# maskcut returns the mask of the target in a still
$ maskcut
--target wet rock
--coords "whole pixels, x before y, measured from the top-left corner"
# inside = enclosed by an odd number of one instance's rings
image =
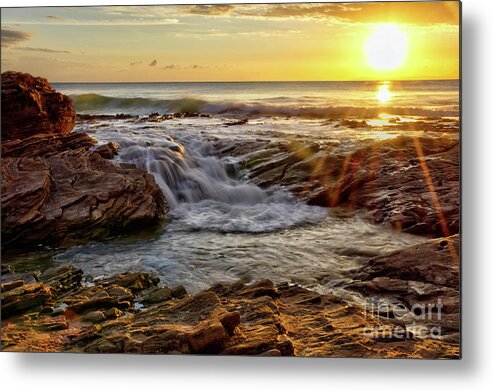
[[[40,321],[35,324],[36,329],[43,331],[49,332],[52,331],[67,330],[69,328],[68,323],[63,316],[57,316],[59,317],[48,318],[44,318]]]
[[[96,152],[100,154],[103,158],[108,159],[112,159],[117,155],[120,148],[119,144],[114,142],[110,142],[100,146],[96,149]]]
[[[354,275],[354,279],[365,280],[365,281],[380,277],[395,278],[410,281],[415,281],[458,289],[460,273],[459,254],[460,238],[458,234],[445,239],[448,243],[447,247],[442,245],[443,239],[433,239],[421,244],[397,251],[392,254],[369,259]]]
[[[50,268],[45,271],[40,275],[39,280],[52,288],[53,291],[57,294],[66,293],[64,292],[73,291],[81,287],[82,276],[83,274],[82,270],[76,268],[69,264],[65,264],[56,267]]]
[[[186,296],[187,294],[187,292],[184,286],[183,285],[179,285],[171,289],[171,295],[176,298],[180,298]]]
[[[355,280],[348,288],[362,293],[367,297],[371,297],[376,305],[370,304],[372,310],[378,310],[384,307],[396,312],[395,318],[399,318],[409,323],[415,323],[430,330],[434,327],[440,330],[441,336],[458,333],[460,329],[460,266],[459,262],[460,244],[459,234],[443,239],[436,239],[387,255],[369,259],[353,274]]]
[[[129,119],[137,119],[139,115],[135,115],[120,113],[115,115],[111,114],[77,114],[76,117],[76,121],[79,122],[94,122],[100,120]]]
[[[14,282],[20,285],[24,284],[29,284],[36,283],[37,281],[34,275],[29,273],[19,273],[8,270],[8,272],[4,273],[0,276],[0,283],[3,284],[13,283]],[[19,283],[21,280],[22,284]]]
[[[97,310],[95,311],[91,311],[82,316],[78,317],[80,322],[93,323],[97,323],[101,322],[106,319],[105,315],[103,311]]]
[[[14,72],[3,72],[1,78],[1,89],[2,117],[1,121],[2,133],[2,140],[21,139],[40,133],[53,134],[65,134],[70,132],[74,126],[76,114],[70,98],[55,91],[49,84],[46,79],[34,77],[26,73]]]
[[[210,118],[211,116],[210,114],[197,112],[187,111],[189,112],[179,112],[175,113],[163,114],[162,115],[157,112],[151,113],[146,117],[140,119],[141,122],[154,122],[159,123],[168,120],[184,118],[201,117]]]
[[[236,148],[223,148],[230,154],[243,153],[241,164],[250,179],[259,186],[281,185],[309,204],[332,207],[341,206],[354,211],[363,210],[368,211],[369,218],[376,223],[389,223],[399,230],[412,233],[432,235],[438,237],[458,233],[460,224],[459,217],[459,146],[456,140],[446,137],[437,138],[400,136],[393,139],[373,143],[350,154],[332,154],[330,148],[322,149],[316,144],[290,143],[267,145],[258,145],[252,153]]]
[[[246,118],[241,120],[228,122],[224,123],[224,126],[234,126],[243,125],[248,123],[248,118]]]
[[[49,157],[9,158],[2,159],[2,237],[4,246],[20,245],[50,244],[62,244],[66,242],[106,237],[132,229],[139,226],[156,224],[166,215],[167,205],[161,190],[151,175],[144,171],[133,167],[118,167],[94,152],[77,150],[63,152]]]
[[[172,299],[172,292],[169,288],[165,287],[159,287],[155,286],[150,288],[143,292],[141,294],[138,299],[139,302],[145,305],[160,303]]]
[[[393,171],[389,165],[386,171],[378,175],[374,180],[367,182],[356,192],[348,197],[348,202],[360,205],[371,211],[374,220],[382,222],[388,221],[396,228],[405,232],[420,234],[431,234],[437,237],[450,235],[458,233],[460,228],[459,211],[459,194],[460,190],[459,177],[459,161],[460,155],[459,146],[457,145],[447,151],[419,158],[415,163],[399,163],[395,165]]]
[[[69,298],[64,298],[65,302],[70,303],[65,312],[71,316],[78,314],[83,314],[87,312],[99,310],[108,310],[114,308],[126,310],[132,306],[134,297],[131,290],[117,285],[99,286],[90,287],[78,292],[76,296]]]
[[[93,340],[88,346],[82,348],[86,351],[114,351],[152,353],[209,353],[218,352],[229,337],[228,329],[232,332],[236,326],[232,321],[232,316],[221,304],[217,296],[211,292],[204,292],[196,295],[150,308],[146,311],[120,319],[111,323],[99,330],[94,330],[94,337],[85,337]]]
[[[162,192],[152,175],[131,165],[114,164],[103,157],[114,155],[117,146],[110,144],[96,151],[92,150],[97,141],[85,133],[70,133],[74,123],[75,115],[69,98],[55,92],[44,79],[35,78],[26,74],[7,72],[2,75],[2,176],[1,193],[2,215],[2,247],[10,247],[42,244],[62,245],[94,238],[100,239],[158,223],[167,214],[167,205]]]
[[[101,284],[105,286],[108,285],[118,285],[130,289],[133,293],[139,292],[153,286],[156,286],[160,279],[147,273],[138,272],[140,273],[124,273],[116,275],[100,281]]]
[[[1,284],[0,287],[0,291],[5,292],[21,286],[24,285],[24,281],[22,280],[12,280],[14,281],[9,281]]]
[[[47,134],[36,134],[21,140],[17,139],[12,140],[2,141],[2,156],[5,158],[9,157],[18,158],[47,157],[55,155],[63,151],[72,150],[87,150],[96,144],[96,140],[92,137],[84,133],[71,133],[67,134],[59,134],[55,135]]]
[[[34,284],[22,285],[10,290],[4,291],[1,292],[1,315],[3,319],[7,318],[12,315],[20,314],[26,311],[40,306],[52,299],[52,293],[49,288],[39,283],[32,283]]]
[[[453,326],[457,320],[448,312],[441,323],[443,334],[439,340],[430,335],[416,339],[414,329],[408,329],[405,322],[369,312],[364,306],[346,300],[334,294],[321,295],[290,283],[274,286],[271,281],[266,280],[247,285],[241,282],[230,284],[217,284],[206,291],[174,299],[167,288],[152,286],[138,292],[138,298],[156,295],[159,299],[149,303],[144,311],[134,310],[131,305],[135,293],[125,287],[100,283],[90,287],[83,287],[56,300],[68,303],[67,310],[56,315],[34,309],[12,322],[8,320],[2,323],[2,349],[11,350],[58,351],[121,353],[184,354],[194,353],[209,354],[281,356],[286,355],[342,357],[372,357],[457,358],[459,354],[458,330]],[[379,289],[392,294],[400,293],[402,281],[396,278],[390,281],[382,276],[373,278],[373,284]],[[428,285],[414,286],[415,291],[427,294]],[[129,276],[115,276],[112,282],[128,282]],[[423,322],[423,326],[434,326],[429,322]]]

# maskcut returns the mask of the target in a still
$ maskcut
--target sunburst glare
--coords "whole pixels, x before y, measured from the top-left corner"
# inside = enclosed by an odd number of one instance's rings
[[[370,36],[366,42],[365,46],[365,50],[369,64],[374,68],[378,70],[389,70],[394,69],[402,65],[407,55],[408,47],[408,39],[406,34],[395,24],[382,24],[377,26],[375,30]]]

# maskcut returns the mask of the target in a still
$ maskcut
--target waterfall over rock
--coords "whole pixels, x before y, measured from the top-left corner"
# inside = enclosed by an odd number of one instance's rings
[[[122,161],[134,164],[152,173],[163,191],[171,208],[171,216],[180,219],[185,227],[195,229],[204,229],[228,232],[267,232],[302,224],[319,222],[326,215],[325,208],[306,205],[281,188],[262,189],[255,185],[241,180],[237,175],[238,169],[230,158],[222,158],[212,155],[209,146],[205,144],[191,143],[187,148],[164,134],[161,140],[135,140],[125,136],[116,141],[123,147],[119,157]]]

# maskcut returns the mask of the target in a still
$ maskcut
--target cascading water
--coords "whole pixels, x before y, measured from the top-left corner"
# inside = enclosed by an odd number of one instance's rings
[[[97,117],[78,122],[75,130],[93,134],[101,144],[113,141],[122,145],[118,160],[134,164],[151,172],[163,190],[170,206],[170,219],[150,235],[142,233],[101,242],[92,242],[64,249],[46,249],[44,267],[70,262],[92,277],[132,271],[145,271],[158,275],[162,283],[169,286],[183,284],[191,292],[207,288],[216,282],[253,281],[268,278],[275,282],[290,281],[324,292],[342,287],[349,282],[352,269],[367,257],[380,255],[422,242],[426,238],[398,232],[384,225],[374,225],[357,215],[349,217],[339,216],[331,210],[305,205],[280,188],[261,189],[239,177],[233,157],[217,157],[209,140],[219,140],[223,145],[240,146],[257,141],[282,142],[289,140],[327,145],[335,153],[349,153],[384,137],[421,134],[420,130],[409,129],[409,123],[425,121],[439,132],[426,131],[429,137],[442,137],[445,130],[449,137],[458,137],[458,98],[456,81],[413,82],[396,83],[392,107],[385,107],[388,119],[377,117],[383,108],[375,99],[376,84],[367,82],[249,83],[241,86],[236,83],[70,84],[56,86],[57,90],[72,96],[78,114],[93,114]],[[166,113],[196,111],[213,115],[209,117],[175,118],[160,122],[145,117],[152,112]],[[29,270],[39,268],[41,256],[38,251],[11,259]],[[224,126],[229,122],[249,117],[249,122],[241,126]],[[131,118],[110,118],[105,115],[119,113],[139,115]],[[358,128],[354,129],[344,124],[345,119],[356,119]],[[414,107],[415,95],[423,98],[419,108]]]
[[[204,229],[228,232],[268,232],[307,223],[318,223],[326,216],[326,210],[320,207],[304,205],[283,189],[275,188],[264,190],[255,185],[243,182],[234,175],[238,171],[234,161],[229,159],[212,156],[206,143],[192,143],[186,148],[181,144],[176,142],[168,136],[163,136],[162,140],[143,140],[137,141],[124,137],[118,140],[122,149],[119,157],[122,161],[134,164],[152,173],[163,190],[170,206],[172,217],[180,220],[181,224],[192,229]]]
[[[241,179],[233,157],[217,157],[209,137],[220,137],[228,143],[243,142],[245,127],[238,129],[224,128],[214,120],[205,118],[191,118],[158,124],[137,120],[112,120],[107,123],[81,124],[77,129],[94,135],[102,144],[111,141],[119,142],[121,149],[117,159],[123,162],[132,163],[151,172],[162,188],[170,206],[170,219],[156,232],[149,236],[126,236],[109,241],[89,243],[48,253],[46,266],[70,262],[92,277],[131,271],[147,271],[159,276],[163,284],[170,286],[182,284],[191,292],[207,288],[216,282],[253,281],[268,278],[275,282],[290,281],[324,292],[340,288],[348,281],[347,272],[358,265],[359,261],[369,256],[383,254],[403,247],[421,242],[423,238],[398,232],[387,227],[373,225],[358,217],[338,217],[327,209],[304,204],[280,188],[262,189]],[[31,255],[27,254],[15,260],[26,265],[31,263]],[[37,251],[32,257],[32,262],[39,266],[40,255]],[[266,124],[259,124],[264,130]]]

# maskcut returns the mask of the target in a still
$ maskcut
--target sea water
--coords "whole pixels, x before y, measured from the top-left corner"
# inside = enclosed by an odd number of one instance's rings
[[[248,181],[248,173],[239,172],[238,156],[223,156],[214,149],[215,142],[238,144],[248,142],[296,140],[330,147],[336,153],[348,153],[370,143],[404,134],[432,137],[458,137],[459,117],[458,81],[406,81],[400,82],[170,83],[76,83],[54,84],[55,89],[72,97],[78,113],[96,115],[124,113],[139,116],[131,119],[102,118],[78,123],[75,130],[93,134],[101,144],[111,141],[119,142],[121,149],[116,160],[134,164],[149,171],[163,190],[170,207],[169,217],[156,232],[146,236],[126,236],[102,242],[93,242],[64,249],[51,249],[47,252],[45,266],[69,261],[93,277],[128,271],[148,271],[156,274],[168,285],[184,284],[191,292],[206,288],[217,282],[250,281],[269,278],[276,282],[295,282],[322,292],[337,289],[348,281],[350,271],[368,257],[383,254],[424,241],[422,237],[398,232],[387,226],[371,224],[360,214],[345,218],[336,210],[306,205],[281,187],[261,188]],[[145,120],[150,113],[166,114],[177,112],[210,113],[210,117],[175,118],[160,122]],[[28,264],[36,254],[17,256],[16,262]],[[245,125],[229,126],[232,120],[249,119]]]

